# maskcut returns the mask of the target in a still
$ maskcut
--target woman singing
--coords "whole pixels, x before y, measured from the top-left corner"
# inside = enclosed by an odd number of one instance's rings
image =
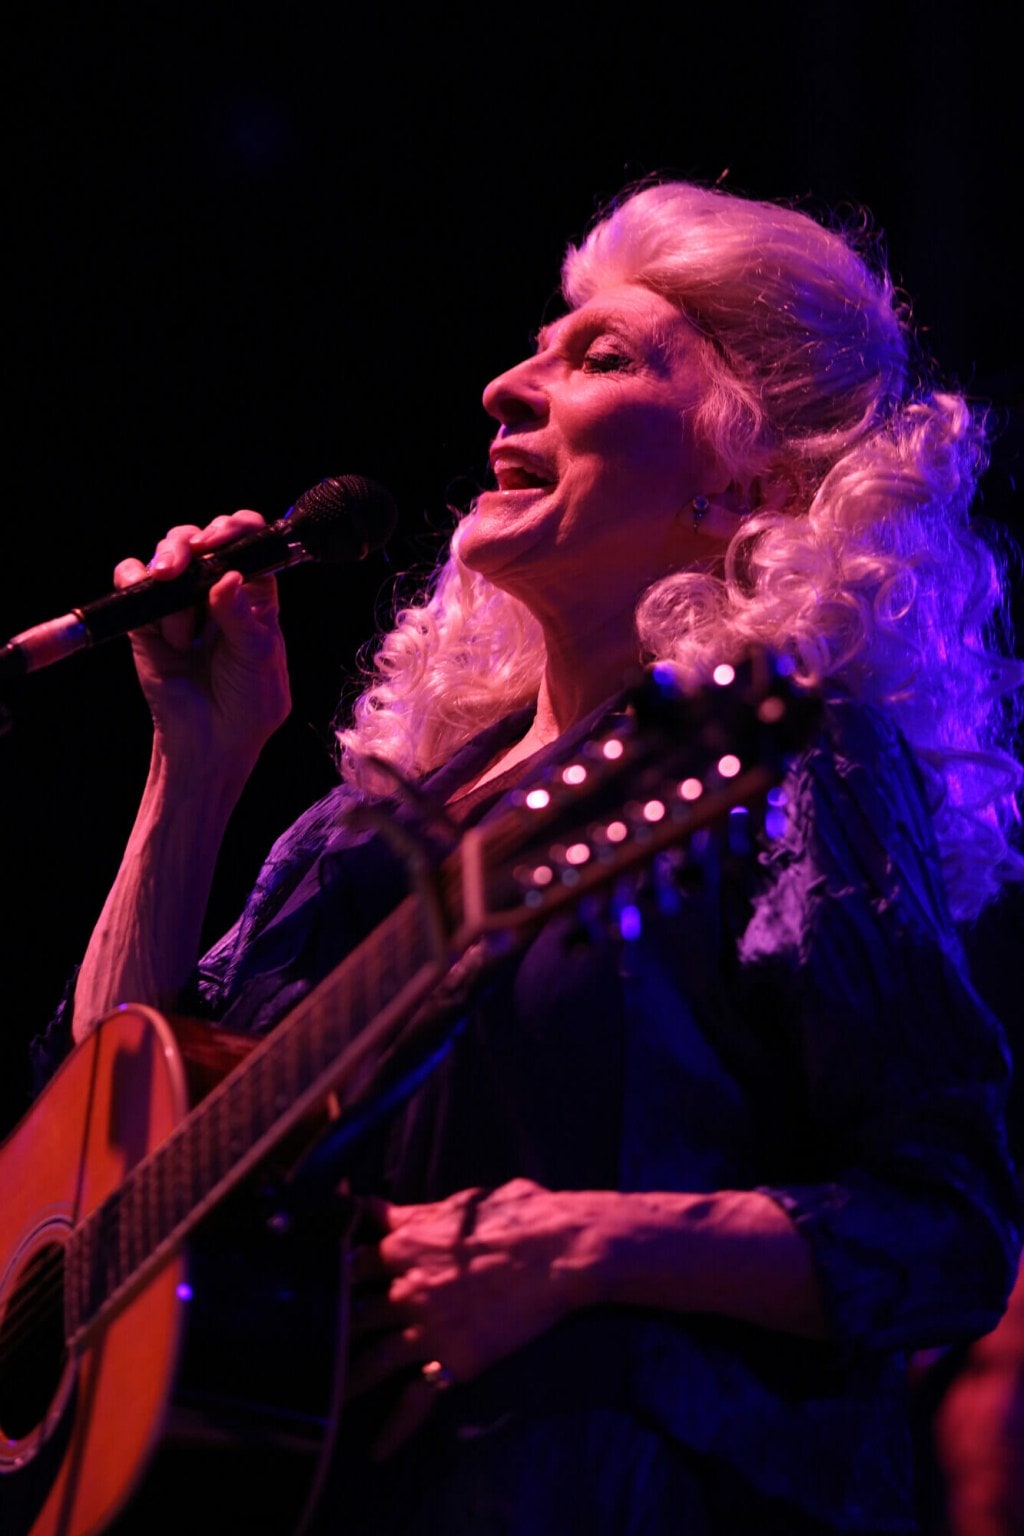
[[[915,376],[908,329],[889,280],[843,236],[792,210],[672,181],[625,195],[563,263],[564,313],[540,332],[535,350],[487,385],[493,483],[475,501],[421,602],[400,611],[340,741],[342,784],[279,840],[236,927],[195,967],[202,913],[224,826],[260,750],[289,707],[273,580],[225,575],[210,594],[208,621],[179,615],[132,637],[155,729],[151,776],[123,864],[80,971],[73,1015],[78,1039],[122,998],[193,1012],[250,1034],[269,1031],[400,899],[406,876],[389,839],[346,814],[367,804],[412,827],[427,804],[466,827],[509,812],[509,795],[630,709],[626,687],[639,668],[662,662],[689,687],[761,645],[789,660],[798,686],[824,694],[823,724],[786,779],[786,825],[747,857],[717,834],[686,851],[627,937],[559,914],[475,996],[450,1054],[354,1155],[351,1184],[364,1201],[357,1239],[345,1470],[321,1511],[324,1531],[616,1536],[912,1531],[902,1387],[906,1352],[985,1332],[1001,1314],[1019,1246],[1018,1213],[1000,1122],[1007,1067],[999,1029],[970,987],[956,931],[1024,869],[1010,842],[1021,773],[1009,749],[1021,666],[999,652],[1000,565],[968,515],[984,456],[983,425],[964,400]],[[124,560],[117,582],[169,577],[259,522],[247,512],[169,531],[150,565]],[[59,1025],[41,1052],[52,1063],[65,1048]]]

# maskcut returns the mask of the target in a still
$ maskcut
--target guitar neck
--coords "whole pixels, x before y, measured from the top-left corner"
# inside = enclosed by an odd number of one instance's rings
[[[164,1144],[134,1167],[122,1186],[76,1227],[66,1250],[66,1322],[68,1343],[78,1346],[139,1288],[214,1207],[306,1117],[342,1085],[351,1098],[382,1043],[436,985],[444,969],[432,947],[421,900],[411,895],[187,1116]]]

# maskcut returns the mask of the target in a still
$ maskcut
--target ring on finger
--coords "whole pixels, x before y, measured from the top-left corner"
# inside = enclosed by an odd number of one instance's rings
[[[423,1364],[421,1368],[421,1375],[423,1380],[432,1390],[440,1392],[450,1389],[455,1383],[455,1378],[452,1372],[438,1360],[434,1359]]]

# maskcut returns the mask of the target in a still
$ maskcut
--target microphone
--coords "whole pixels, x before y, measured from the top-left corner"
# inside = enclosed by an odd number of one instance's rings
[[[30,673],[163,617],[196,605],[225,572],[239,570],[247,579],[313,560],[329,563],[356,562],[383,545],[394,530],[399,515],[392,496],[379,485],[358,475],[327,478],[305,492],[278,522],[197,559],[179,576],[164,582],[149,578],[13,636],[0,650],[0,681]]]

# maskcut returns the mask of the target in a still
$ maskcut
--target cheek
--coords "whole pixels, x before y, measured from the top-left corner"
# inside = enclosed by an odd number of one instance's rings
[[[638,402],[634,404],[623,403],[608,411],[582,418],[573,434],[577,451],[599,462],[606,474],[627,475],[632,479],[642,478],[653,484],[671,484],[688,479],[693,470],[700,467],[690,419],[681,410]]]

